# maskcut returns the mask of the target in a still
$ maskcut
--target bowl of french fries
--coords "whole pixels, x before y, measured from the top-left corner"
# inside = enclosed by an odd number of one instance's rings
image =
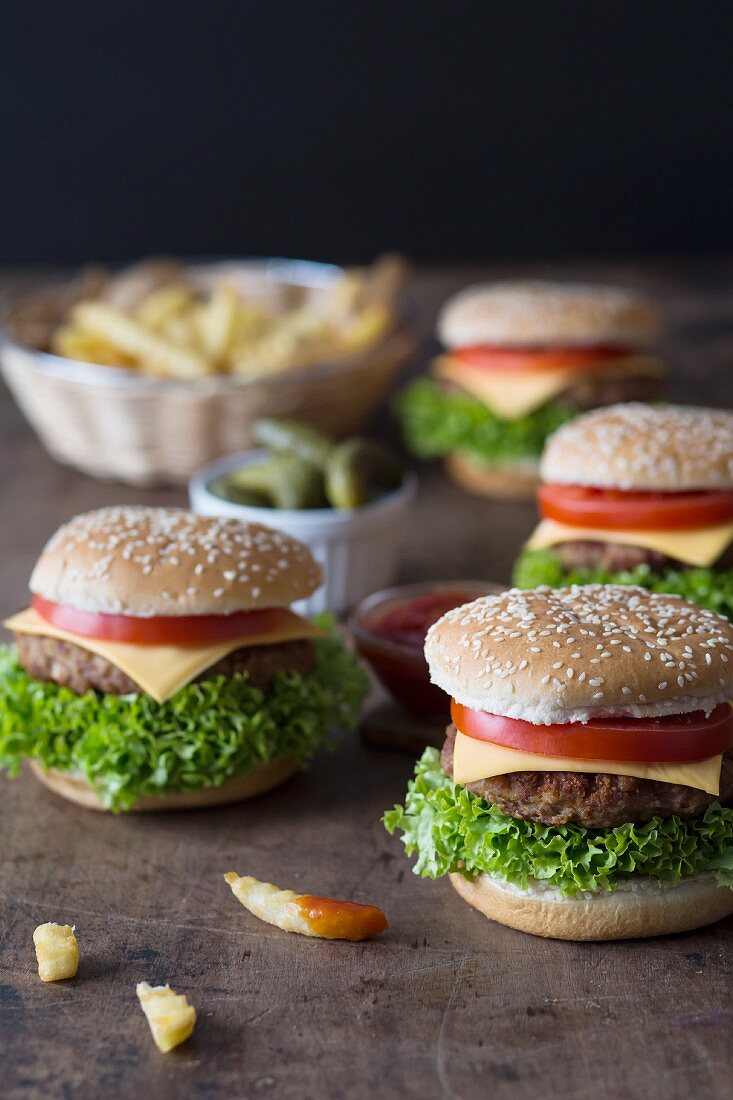
[[[116,273],[90,267],[68,282],[45,289],[16,303],[8,312],[0,342],[0,363],[5,380],[29,422],[53,457],[92,476],[140,485],[185,483],[195,469],[224,455],[251,446],[253,423],[262,416],[293,417],[337,438],[357,432],[385,394],[415,345],[401,302],[406,270],[402,260],[386,255],[367,268],[347,269],[331,265],[279,259],[185,263],[169,259],[148,260]]]

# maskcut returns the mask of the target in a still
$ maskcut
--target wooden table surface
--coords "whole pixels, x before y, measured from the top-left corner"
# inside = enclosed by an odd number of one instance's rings
[[[542,941],[488,922],[458,898],[447,883],[414,878],[399,842],[385,834],[379,816],[402,796],[413,762],[406,756],[364,749],[348,735],[333,753],[279,790],[238,807],[184,814],[115,817],[84,812],[41,789],[26,773],[14,782],[0,777],[0,967],[1,1096],[5,1098],[184,1097],[272,1097],[299,1100],[450,1097],[507,1100],[571,1098],[726,1098],[731,1096],[733,919],[701,932],[648,941],[591,945]],[[733,258],[422,271],[412,280],[423,362],[432,349],[431,328],[437,306],[445,295],[474,277],[534,273],[625,282],[656,294],[670,324],[664,347],[675,359],[674,397],[730,406],[733,335]],[[114,502],[182,503],[181,491],[145,491],[92,481],[49,460],[3,390],[0,394],[1,513],[0,613],[23,606],[29,571],[43,543],[61,521],[82,510]],[[533,507],[476,501],[448,485],[437,468],[424,471],[411,539],[402,566],[403,580],[460,576],[507,581],[512,560],[533,523]],[[230,869],[323,894],[377,903],[390,917],[388,934],[364,946],[290,936],[247,916],[221,878]],[[167,1057],[156,1052],[134,993],[138,981],[169,982],[195,1003],[200,1017],[193,1040]],[[76,924],[82,960],[76,981],[45,986],[38,980],[31,936],[35,925],[49,920]],[[36,272],[5,272],[0,290],[10,293],[37,280]]]

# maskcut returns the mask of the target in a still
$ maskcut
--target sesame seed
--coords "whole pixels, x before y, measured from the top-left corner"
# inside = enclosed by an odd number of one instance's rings
[[[648,489],[650,477],[657,489],[672,490],[728,488],[733,477],[733,413],[727,410],[671,406],[653,406],[632,402],[594,410],[572,420],[549,438],[542,461],[542,476],[545,481],[568,481],[568,457],[572,455],[572,479],[573,483],[630,490]]]
[[[533,591],[510,590],[496,596],[484,597],[447,614],[427,632],[426,652],[434,681],[448,690],[455,684],[441,684],[440,665],[436,664],[439,643],[449,642],[446,653],[439,659],[446,668],[454,661],[455,674],[468,692],[460,702],[498,713],[511,697],[540,683],[557,700],[572,693],[573,706],[582,707],[618,693],[618,701],[633,698],[646,706],[656,706],[657,692],[666,692],[675,681],[681,690],[681,710],[697,709],[718,696],[718,689],[704,678],[699,668],[725,669],[725,662],[713,659],[733,653],[733,628],[726,621],[675,596],[628,587],[590,585],[554,590],[543,588]],[[493,687],[480,697],[470,698],[471,686],[481,676],[483,692],[487,670],[494,676]],[[623,671],[635,665],[638,676],[624,685],[618,684]],[[723,697],[733,690],[733,680],[722,675],[719,694]],[[592,666],[606,661],[611,675],[598,676]],[[589,638],[579,650],[572,647],[572,639]],[[567,661],[589,662],[581,668]],[[596,655],[584,657],[583,646]],[[605,683],[620,685],[610,690]],[[667,667],[673,675],[664,678]]]
[[[117,601],[109,595],[109,571],[112,560],[119,559],[142,578],[153,578],[148,587],[140,586],[139,615],[154,614],[154,605],[162,599],[173,606],[190,601],[194,606],[194,613],[206,613],[207,593],[200,592],[200,610],[195,609],[200,590],[191,584],[191,573],[198,578],[213,570],[212,580],[215,586],[219,579],[233,581],[256,565],[272,581],[291,564],[300,563],[311,580],[293,579],[293,598],[300,596],[304,586],[318,584],[319,571],[306,548],[288,536],[258,524],[248,524],[229,518],[200,516],[182,509],[123,506],[102,509],[78,516],[58,530],[43,553],[60,548],[69,556],[82,544],[97,556],[85,570],[84,580],[89,603],[96,609],[114,612]],[[47,598],[68,603],[68,587],[79,581],[78,571],[69,563],[61,570],[53,591],[47,589]],[[240,598],[243,611],[249,606],[250,593],[243,589]],[[165,565],[166,588],[161,592],[158,578]],[[217,586],[213,592],[224,592],[223,586]],[[237,610],[229,601],[226,610]]]

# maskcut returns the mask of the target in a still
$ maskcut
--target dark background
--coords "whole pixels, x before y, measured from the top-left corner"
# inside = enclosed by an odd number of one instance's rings
[[[0,263],[130,258],[147,252],[279,254],[362,261],[387,248],[399,248],[419,259],[481,259],[595,253],[721,251],[733,247],[730,211],[733,122],[733,3],[708,0],[677,4],[672,0],[513,0],[451,3],[301,0],[296,2],[97,2],[0,0]]]

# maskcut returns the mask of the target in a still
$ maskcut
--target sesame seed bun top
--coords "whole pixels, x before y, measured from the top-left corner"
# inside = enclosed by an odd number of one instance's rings
[[[56,532],[42,552],[31,577],[30,588],[35,595],[81,610],[140,617],[224,614],[267,607],[283,607],[310,594],[321,584],[321,573],[308,548],[291,537],[262,525],[223,518],[202,517],[186,510],[133,506],[104,508],[75,517]]]
[[[724,618],[673,595],[651,593],[632,586],[590,585],[560,589],[510,590],[498,595],[483,597],[445,614],[427,633],[425,652],[432,680],[464,706],[539,724],[581,722],[600,715],[645,717],[712,709],[729,698],[733,685],[733,624]]]
[[[518,346],[583,346],[603,344],[645,345],[656,336],[659,325],[658,316],[648,300],[640,293],[621,288],[580,284],[565,284],[546,281],[515,281],[469,286],[446,302],[438,318],[438,336],[447,348],[457,348],[475,345]]]
[[[540,471],[543,481],[634,490],[680,491],[698,489],[733,489],[733,415],[731,411],[669,405],[650,406],[639,403],[627,403],[597,409],[573,419],[549,437],[541,460]]]

